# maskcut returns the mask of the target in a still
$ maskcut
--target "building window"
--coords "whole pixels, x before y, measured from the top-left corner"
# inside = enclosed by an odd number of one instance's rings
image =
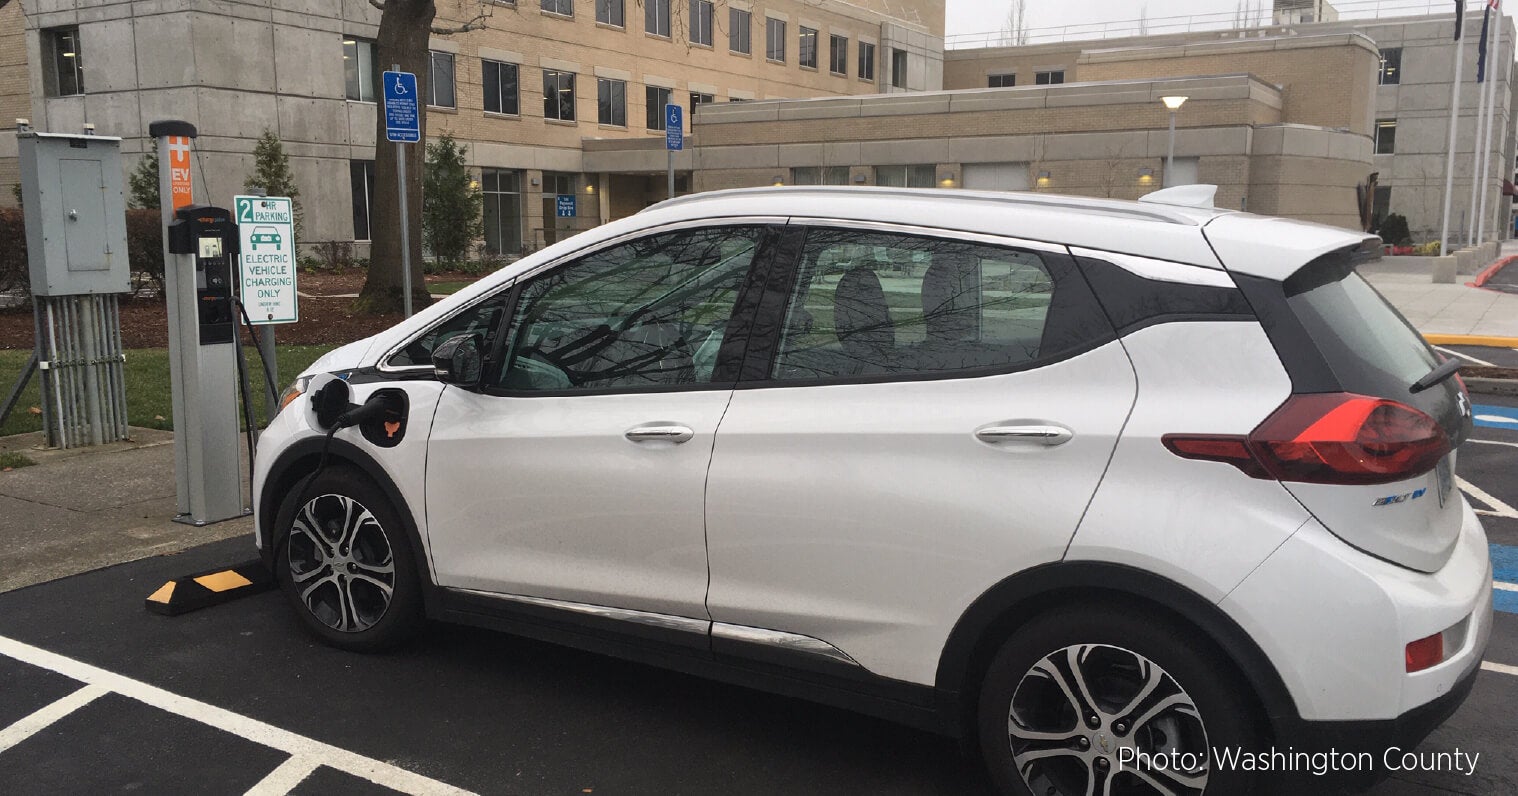
[[[350,175],[353,217],[353,235],[355,240],[362,241],[370,240],[370,209],[372,205],[375,174],[375,165],[373,161],[356,161],[350,161]]]
[[[751,54],[751,12],[730,7],[729,30],[729,46],[730,52],[744,54]]]
[[[1051,70],[1049,71],[1040,71],[1035,73],[1035,85],[1047,85],[1060,84],[1064,83],[1064,70]]]
[[[626,113],[626,82],[619,80],[600,78],[598,82],[598,124],[623,127],[627,126]]]
[[[1393,154],[1395,150],[1395,141],[1397,122],[1393,119],[1383,119],[1376,122],[1374,137],[1374,154]]]
[[[374,42],[353,37],[343,39],[343,52],[346,87],[346,99],[351,100],[369,102],[375,102],[378,79],[378,72],[373,58]]]
[[[848,39],[838,35],[830,35],[830,71],[835,74],[847,76],[847,69]]]
[[[625,0],[596,0],[596,22],[617,27],[625,27]]]
[[[430,51],[430,92],[428,102],[429,106],[448,108],[456,107],[454,75],[454,57],[452,53]]]
[[[694,131],[694,126],[695,110],[697,106],[715,103],[715,98],[713,94],[697,92],[691,92],[689,96],[690,104],[686,119],[688,129]]]
[[[876,185],[891,187],[926,188],[935,187],[935,167],[929,163],[922,165],[894,166],[880,166],[875,169]]]
[[[713,42],[713,18],[714,10],[713,3],[708,0],[692,0],[690,12],[690,40],[692,44],[712,46]]]
[[[485,245],[488,251],[495,254],[520,251],[522,247],[522,215],[521,174],[516,171],[492,169],[482,169],[481,178]]]
[[[646,125],[648,130],[666,130],[664,107],[671,102],[671,89],[655,86],[646,86]]]
[[[544,118],[563,121],[575,121],[575,74],[571,72],[544,69],[543,73],[544,99]]]
[[[876,44],[860,42],[858,46],[858,77],[862,80],[875,81]]]
[[[818,62],[817,46],[818,42],[818,31],[802,26],[799,35],[799,63],[801,67],[817,68]]]
[[[546,12],[566,16],[573,16],[573,0],[541,0],[541,9]]]
[[[1400,84],[1400,65],[1402,53],[1402,48],[1387,48],[1380,51],[1379,85],[1395,85]]]
[[[786,31],[786,22],[782,20],[766,18],[767,27],[766,56],[768,60],[784,62],[786,55],[785,39]]]
[[[791,169],[791,184],[796,185],[824,185],[841,186],[849,184],[850,172],[849,167],[837,166],[825,166],[823,167],[796,167]]]
[[[670,10],[670,0],[644,0],[645,16],[645,29],[647,33],[665,37],[671,37]]]
[[[486,112],[514,115],[519,115],[519,70],[516,64],[487,60],[483,60],[483,78],[484,108]]]
[[[80,45],[79,31],[77,27],[44,30],[42,36],[45,60],[50,65],[45,71],[45,95],[50,96],[67,96],[83,94],[85,90],[82,69],[83,54]]]
[[[558,217],[557,212],[557,198],[561,195],[575,196],[575,175],[562,173],[543,172],[541,206],[543,218],[543,227],[542,231],[545,245],[555,243],[561,239],[561,231],[573,234],[573,227],[577,221],[577,217]]]
[[[900,88],[906,88],[907,84],[907,63],[908,53],[904,50],[892,48],[892,72],[891,83],[893,87]]]
[[[993,74],[988,76],[988,87],[994,88],[1001,87],[1014,87],[1016,84],[1016,78],[1015,74]]]

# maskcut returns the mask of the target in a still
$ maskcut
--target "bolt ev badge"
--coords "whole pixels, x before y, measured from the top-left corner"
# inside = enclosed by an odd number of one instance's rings
[[[1372,506],[1382,506],[1406,502],[1411,500],[1415,500],[1422,497],[1426,494],[1426,488],[1422,488],[1405,494],[1384,497],[1377,499]]]

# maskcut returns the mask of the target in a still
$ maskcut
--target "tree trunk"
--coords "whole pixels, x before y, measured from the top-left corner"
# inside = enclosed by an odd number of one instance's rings
[[[426,135],[426,105],[430,73],[429,36],[436,9],[433,0],[386,0],[380,23],[375,57],[381,72],[398,63],[403,71],[417,74],[422,144],[404,144],[407,148],[407,201],[413,310],[420,310],[432,301],[425,285],[422,254],[422,187]],[[354,307],[358,312],[369,314],[400,313],[403,309],[403,274],[401,253],[396,145],[386,141],[382,89],[376,114],[375,176],[370,214],[371,251],[367,279]]]

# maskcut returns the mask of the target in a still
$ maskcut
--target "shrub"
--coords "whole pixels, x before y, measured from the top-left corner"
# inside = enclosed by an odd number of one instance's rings
[[[157,155],[156,140],[153,146],[141,157],[129,175],[129,206],[134,208],[156,210],[161,209],[159,177],[159,163]]]
[[[163,228],[159,209],[130,209],[126,211],[126,221],[128,254],[132,276],[132,286],[134,293],[149,283],[155,288],[161,299],[164,294],[165,265],[163,257]]]
[[[2,208],[0,212],[0,293],[8,293],[19,289],[23,295],[28,292],[29,278],[25,229],[23,211],[19,208]]]
[[[1402,214],[1391,213],[1382,220],[1379,229],[1379,235],[1385,243],[1397,246],[1407,245],[1412,241],[1407,220]]]
[[[472,184],[465,162],[466,152],[445,132],[437,142],[427,145],[423,193],[423,244],[441,263],[457,262],[465,259],[473,242],[483,235],[483,196],[477,184]]]
[[[244,189],[250,193],[259,190],[264,191],[266,196],[286,197],[291,200],[293,223],[296,241],[303,237],[303,210],[300,200],[300,196],[288,158],[277,135],[267,127],[258,139],[253,152],[254,160],[254,172],[245,180]]]

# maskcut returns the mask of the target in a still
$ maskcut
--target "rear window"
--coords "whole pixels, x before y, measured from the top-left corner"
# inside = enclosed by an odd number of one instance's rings
[[[1443,362],[1410,323],[1355,270],[1356,259],[1342,253],[1318,259],[1289,277],[1283,284],[1286,302],[1344,391],[1396,400],[1422,410],[1438,420],[1455,440],[1460,438],[1463,413],[1457,400],[1458,386],[1454,378],[1420,393],[1413,393],[1410,386]]]

